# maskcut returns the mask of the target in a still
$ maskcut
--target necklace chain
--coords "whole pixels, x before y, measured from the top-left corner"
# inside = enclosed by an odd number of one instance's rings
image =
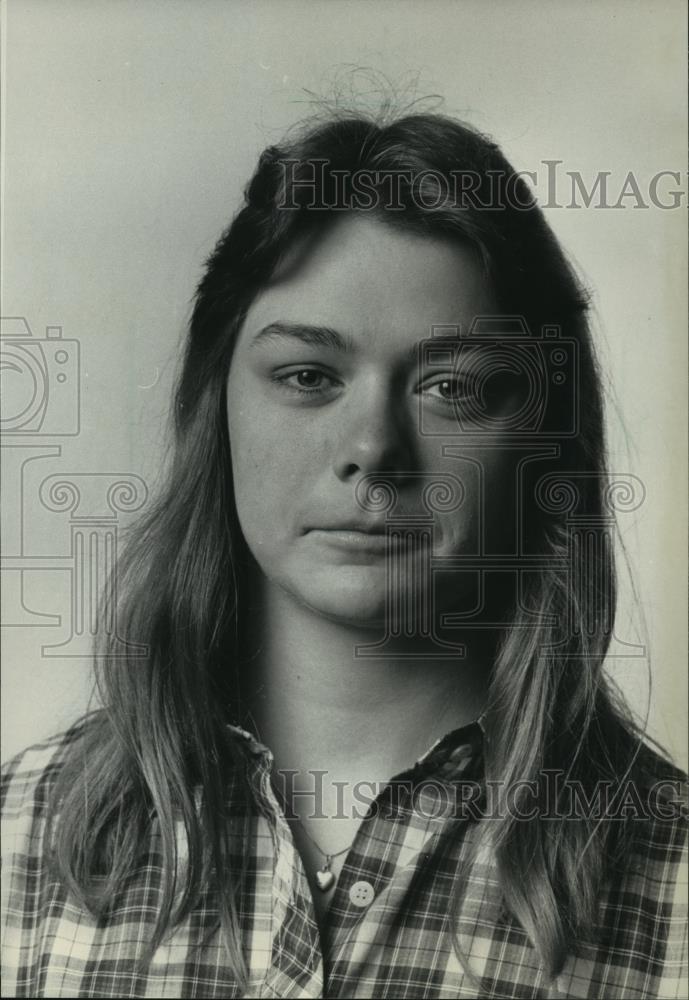
[[[331,869],[331,864],[334,859],[343,855],[351,849],[351,843],[339,851],[329,854],[323,850],[314,838],[305,828],[303,824],[300,824],[301,830],[308,839],[324,858],[324,862],[316,872],[314,877],[316,886],[323,893],[327,892],[335,885],[336,879],[335,873]]]
[[[344,848],[337,852],[329,853],[324,851],[309,832],[306,829],[303,824],[300,824],[302,831],[319,852],[326,859],[323,868],[325,870],[329,869],[330,863],[333,860],[349,851],[353,842],[352,842]]]

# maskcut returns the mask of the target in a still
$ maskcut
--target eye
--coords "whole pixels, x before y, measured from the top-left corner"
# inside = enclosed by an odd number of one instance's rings
[[[287,391],[306,396],[312,396],[321,395],[328,391],[336,385],[336,380],[321,369],[309,367],[303,367],[286,372],[276,372],[270,375],[271,380]]]
[[[439,380],[431,384],[426,386],[424,391],[433,398],[449,404],[457,403],[459,400],[467,398],[472,394],[468,380],[456,377],[452,377]]]

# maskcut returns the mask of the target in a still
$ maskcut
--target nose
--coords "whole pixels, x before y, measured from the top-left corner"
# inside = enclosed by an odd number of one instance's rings
[[[385,385],[382,379],[366,385],[360,393],[352,394],[345,406],[338,414],[340,425],[334,459],[334,471],[338,478],[344,481],[372,472],[392,472],[410,471],[413,459],[412,439],[409,415],[402,399],[402,390],[392,385]]]

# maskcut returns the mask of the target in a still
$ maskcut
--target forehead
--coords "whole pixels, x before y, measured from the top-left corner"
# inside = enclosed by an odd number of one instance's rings
[[[386,224],[373,216],[349,213],[328,227],[293,247],[270,283],[254,300],[243,326],[242,336],[248,338],[272,322],[310,323],[332,327],[366,343],[401,347],[428,336],[433,325],[460,324],[464,330],[478,314],[494,314],[497,309],[474,249],[443,238],[422,235]]]

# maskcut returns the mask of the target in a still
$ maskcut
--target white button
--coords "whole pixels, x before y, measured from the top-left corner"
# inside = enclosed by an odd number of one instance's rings
[[[352,885],[349,891],[349,895],[351,903],[356,906],[362,908],[369,906],[374,899],[375,893],[373,886],[368,881],[358,881]]]

